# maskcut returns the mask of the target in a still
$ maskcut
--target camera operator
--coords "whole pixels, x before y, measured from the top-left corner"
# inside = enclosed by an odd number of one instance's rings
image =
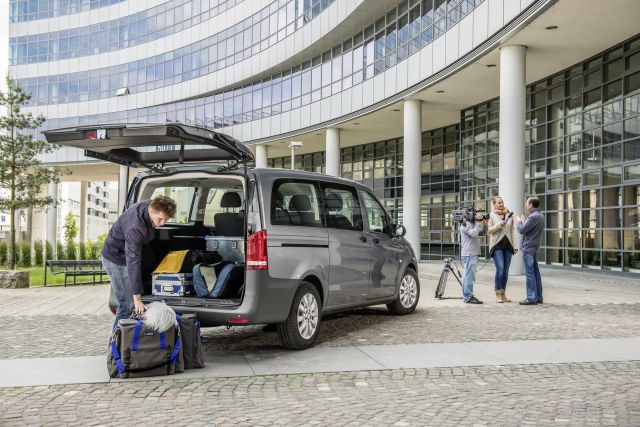
[[[461,256],[464,267],[463,290],[463,298],[465,303],[472,304],[483,304],[483,302],[477,299],[473,294],[473,286],[475,281],[476,269],[480,253],[480,241],[479,236],[486,234],[487,228],[485,221],[485,215],[475,211],[472,216],[473,222],[467,218],[463,220],[460,228],[461,240]]]

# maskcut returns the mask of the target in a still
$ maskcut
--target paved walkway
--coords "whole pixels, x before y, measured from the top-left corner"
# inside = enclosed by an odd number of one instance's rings
[[[314,348],[299,352],[281,350],[248,352],[208,352],[204,369],[189,370],[176,375],[175,379],[318,373],[346,371],[350,372],[401,369],[478,366],[527,365],[555,363],[578,363],[640,360],[640,338],[622,339],[596,339],[474,342],[465,343],[415,344],[326,348]],[[34,386],[89,383],[105,383],[110,381],[105,368],[105,355],[100,356],[34,359],[0,360],[0,387]],[[167,380],[166,376],[135,379],[140,381]]]
[[[281,349],[275,333],[262,331],[260,326],[203,329],[207,367],[157,379],[111,380],[106,375],[106,345],[113,317],[107,307],[108,285],[0,291],[0,426],[46,425],[51,426],[136,424],[147,425],[397,425],[640,425],[640,280],[637,276],[542,268],[546,304],[533,307],[518,306],[517,301],[524,298],[524,278],[510,277],[508,293],[515,303],[496,304],[493,293],[493,264],[481,265],[474,291],[486,304],[477,306],[462,303],[458,283],[450,277],[444,300],[434,300],[435,288],[442,269],[442,261],[420,264],[421,300],[416,312],[409,316],[391,316],[383,305],[325,317],[316,347],[299,353]]]
[[[640,303],[640,275],[626,274],[615,274],[597,271],[593,272],[541,267],[545,303],[552,304],[635,303]],[[24,289],[0,289],[0,316],[25,315],[97,315],[110,313],[108,306],[109,284],[89,286],[55,286]],[[421,294],[419,307],[435,307],[462,306],[460,285],[451,276],[448,281],[443,300],[434,299],[435,290],[444,264],[438,260],[419,263],[419,274],[421,285]],[[487,262],[480,260],[475,287],[475,294],[488,305],[496,305],[493,289],[493,280],[495,269],[491,261]],[[507,294],[515,302],[525,298],[524,276],[510,276]],[[457,268],[462,272],[462,264],[456,263]]]

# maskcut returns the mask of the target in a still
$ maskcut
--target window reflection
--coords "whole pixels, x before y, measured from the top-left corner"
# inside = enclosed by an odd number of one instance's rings
[[[140,61],[93,71],[91,72],[114,77],[95,87],[80,87],[75,83],[82,78],[80,73],[63,74],[45,77],[19,80],[27,92],[33,94],[30,105],[45,105],[113,97],[119,87],[127,87],[130,93],[138,93],[197,78],[224,68],[249,57],[281,40],[286,28],[298,29],[302,22],[296,19],[310,8],[319,13],[336,0],[331,0],[300,3],[300,0],[275,3],[242,23],[206,39],[180,49]],[[402,3],[378,21],[380,28],[371,26],[311,61],[311,91],[309,91],[309,75],[303,75],[301,99],[292,98],[291,104],[277,87],[268,97],[263,93],[263,111],[252,110],[238,116],[235,110],[223,109],[223,119],[213,123],[240,123],[252,120],[258,115],[264,117],[314,102],[357,84],[382,72],[408,56],[408,45],[416,45],[414,52],[432,40],[431,36],[424,38],[422,33],[431,32],[428,21],[423,20],[422,29],[416,15],[429,16],[432,4],[429,0],[413,4],[409,12],[415,19],[409,24],[406,3]],[[116,26],[113,34],[103,34],[85,27],[88,44],[83,51],[73,55],[80,56],[111,51],[133,45],[137,33],[130,29],[121,33]],[[16,52],[17,63],[35,62],[35,50],[29,48],[29,38],[16,38],[12,52]],[[183,12],[183,5],[175,8],[182,11],[178,14],[155,8],[140,13],[156,18],[155,11],[160,10],[167,14],[164,22],[175,22],[175,29],[192,25],[181,25],[178,21],[192,16]],[[69,49],[75,49],[76,45],[69,44],[66,34],[60,39],[60,47],[55,48],[57,57],[49,60],[56,60],[71,56]],[[145,31],[158,31],[151,34],[166,36],[171,31],[167,28],[159,29],[145,27]],[[438,6],[440,13],[460,13],[459,9],[451,7],[448,12],[445,3]],[[203,10],[200,0],[191,0],[184,4],[198,4],[193,10]],[[468,2],[464,9],[467,14],[479,3]],[[93,47],[92,43],[110,43],[110,40],[117,44]],[[59,95],[59,83],[64,85],[65,94]],[[441,19],[443,30],[446,30],[446,19]],[[286,72],[292,74],[298,66]],[[152,39],[145,35],[145,42]],[[256,22],[257,15],[262,21]],[[136,31],[141,31],[138,24]]]

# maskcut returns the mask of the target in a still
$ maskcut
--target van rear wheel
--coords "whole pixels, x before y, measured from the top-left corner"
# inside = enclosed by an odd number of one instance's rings
[[[409,314],[414,311],[418,303],[420,292],[420,287],[417,273],[412,268],[407,268],[400,283],[400,287],[398,293],[398,298],[393,303],[387,304],[387,308],[392,314],[401,315]]]
[[[279,338],[283,346],[289,349],[296,350],[302,350],[310,347],[314,344],[318,337],[321,320],[321,301],[317,289],[310,282],[302,282],[295,295],[293,301],[287,320],[277,325],[277,330]]]

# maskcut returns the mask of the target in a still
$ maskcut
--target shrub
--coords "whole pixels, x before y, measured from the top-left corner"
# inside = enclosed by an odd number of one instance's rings
[[[57,240],[56,244],[56,248],[55,259],[58,260],[63,260],[67,259],[66,256],[66,252],[63,243]]]
[[[8,261],[8,246],[6,242],[0,242],[0,265],[5,267]]]
[[[74,242],[68,242],[67,246],[66,247],[66,259],[71,260],[76,260],[77,258],[77,244]]]
[[[16,244],[17,266],[22,267],[31,267],[32,263],[31,256],[31,244],[27,242],[21,242]]]
[[[42,241],[41,240],[37,240],[33,242],[34,254],[34,262],[35,266],[40,266],[44,265],[45,254],[44,252],[45,248]]]
[[[87,260],[87,248],[86,243],[82,242],[81,241],[78,245],[78,259],[83,260]]]
[[[54,252],[53,245],[48,241],[46,241],[44,245],[44,259],[46,260],[50,260],[54,259]]]
[[[88,241],[87,244],[87,253],[88,259],[93,260],[98,260],[100,257],[100,249],[101,251],[100,245],[98,241]]]

